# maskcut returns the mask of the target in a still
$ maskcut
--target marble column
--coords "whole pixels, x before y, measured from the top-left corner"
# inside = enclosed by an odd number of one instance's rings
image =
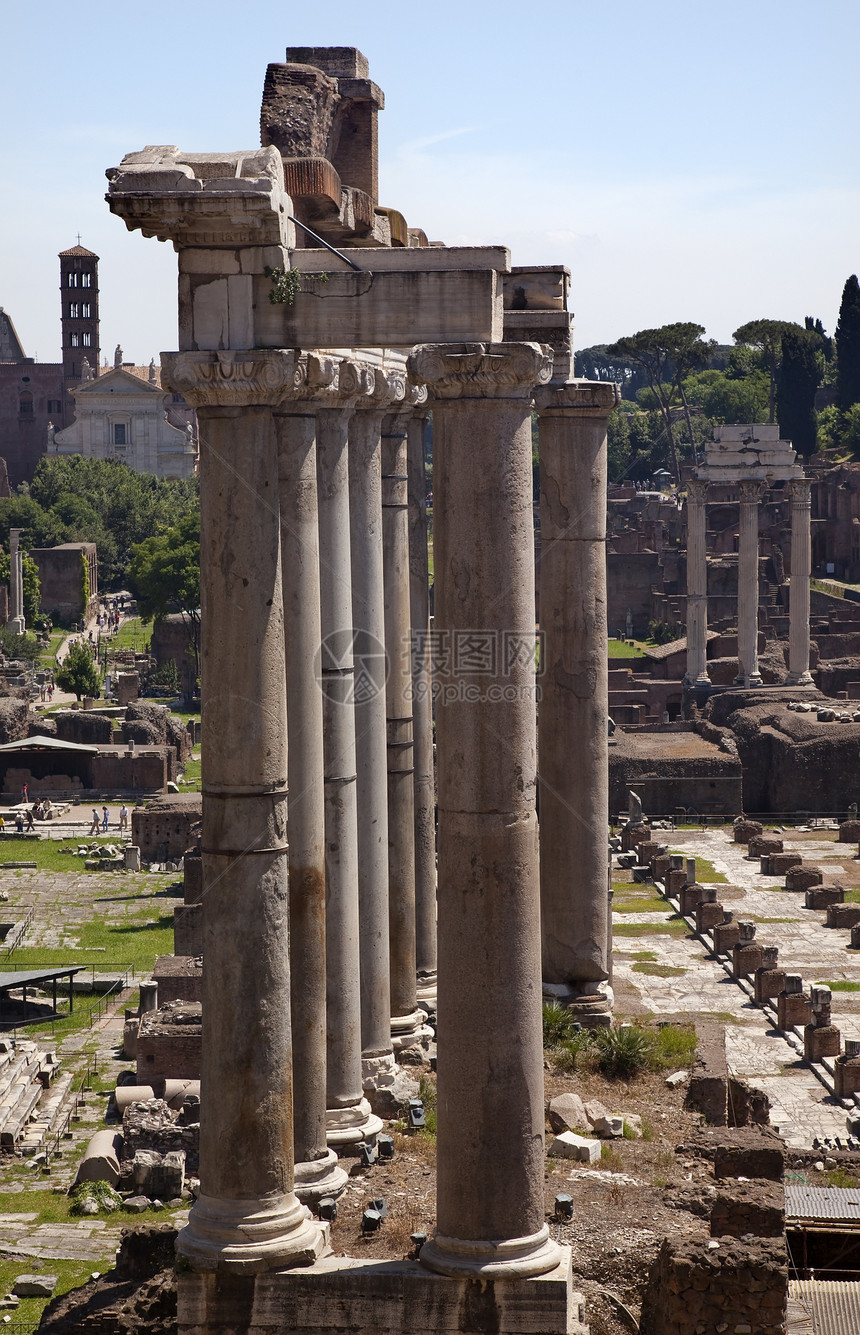
[[[544,991],[561,997],[584,1024],[608,1024],[612,1004],[601,984],[609,979],[610,929],[607,845],[609,826],[608,693],[606,555],[607,420],[619,397],[615,385],[576,382],[538,389],[541,502],[541,564],[540,597],[541,659],[538,749],[542,960]]]
[[[813,685],[813,679],[809,670],[810,648],[810,586],[811,564],[811,481],[804,477],[790,481],[792,541],[791,549],[789,674],[787,680],[789,685]]]
[[[286,697],[277,452],[271,406],[291,381],[292,359],[279,352],[161,354],[165,388],[182,393],[198,412],[200,445],[203,773],[204,954],[200,1191],[177,1247],[196,1269],[278,1269],[311,1262],[323,1248],[323,1232],[307,1216],[294,1191],[288,894]]]
[[[320,375],[331,403],[317,411],[321,614],[320,678],[323,698],[325,781],[327,1018],[327,1137],[330,1145],[346,1147],[375,1136],[383,1125],[364,1098],[362,1076],[358,862],[352,589],[349,498],[348,430],[356,399],[373,390],[375,372],[352,360],[320,360]]]
[[[424,1010],[417,1003],[414,794],[409,552],[407,472],[409,409],[387,415],[382,429],[382,494],[385,639],[390,667],[386,690],[388,804],[388,879],[391,1029],[394,1052],[413,1045],[427,1035]]]
[[[428,538],[426,503],[425,448],[426,408],[417,408],[408,421],[408,495],[412,699],[413,721],[416,963],[418,1004],[433,1014],[436,1004],[437,950],[436,921],[436,849],[432,677],[430,641]]]
[[[759,507],[762,485],[756,481],[742,481],[738,484],[739,496],[739,530],[737,626],[739,670],[735,681],[736,685],[753,686],[761,684],[762,679],[758,669],[758,611],[759,589],[758,569],[759,547]]]
[[[395,1066],[391,1038],[388,902],[388,817],[386,691],[387,665],[385,642],[382,513],[382,422],[391,394],[386,378],[378,372],[373,396],[361,401],[349,427],[349,488],[354,652],[360,675],[356,678],[355,701],[361,1009],[362,1072],[365,1089],[387,1082]],[[405,395],[405,376],[400,385],[400,399]]]
[[[438,1124],[437,1230],[421,1252],[421,1263],[435,1271],[491,1278],[542,1274],[556,1267],[562,1254],[545,1224],[543,1071],[536,779],[534,644],[534,540],[532,507],[531,398],[533,385],[548,382],[552,360],[542,345],[530,343],[422,345],[410,357],[410,374],[430,387],[434,417],[435,627],[446,650],[436,663],[439,812]]]
[[[10,529],[10,587],[9,610],[9,630],[16,634],[23,634],[26,627],[23,612],[22,563],[20,547],[20,529]]]
[[[286,666],[288,734],[288,801],[291,998],[293,1051],[295,1184],[297,1197],[311,1206],[324,1197],[337,1197],[349,1180],[326,1141],[326,984],[325,813],[323,742],[323,700],[314,664],[320,645],[320,586],[316,460],[316,420],[313,404],[294,399],[281,404],[274,417],[277,438]],[[307,375],[307,358],[297,358],[295,381],[302,383]]]
[[[707,670],[707,583],[706,514],[707,482],[693,479],[687,485],[687,666],[685,684],[710,686],[710,681]]]

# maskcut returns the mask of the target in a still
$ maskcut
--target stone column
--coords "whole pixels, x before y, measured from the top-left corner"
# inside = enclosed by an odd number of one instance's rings
[[[408,422],[408,512],[409,528],[411,656],[413,730],[415,865],[415,900],[417,991],[417,1002],[433,1014],[436,1004],[437,944],[436,927],[436,847],[432,683],[430,640],[428,541],[424,444],[426,409],[418,408]]]
[[[812,685],[813,680],[809,670],[810,642],[811,511],[810,479],[803,477],[790,482],[791,499],[792,544],[791,551],[789,672],[787,683],[791,685]]]
[[[323,698],[314,668],[320,645],[320,588],[316,462],[316,419],[312,403],[295,401],[282,403],[275,415],[278,455],[288,723],[288,817],[292,1035],[293,1041],[295,1182],[298,1199],[309,1204],[340,1195],[349,1179],[326,1140],[326,991],[325,812],[323,746]],[[297,360],[295,381],[306,382],[307,358]]]
[[[388,754],[388,861],[391,1033],[395,1053],[414,1044],[427,1034],[424,1010],[418,1006],[416,953],[414,789],[408,508],[407,439],[409,409],[386,416],[382,438],[382,494],[385,636],[389,665],[386,699]]]
[[[203,853],[205,898],[201,1133],[200,1138],[200,1190],[177,1248],[197,1269],[276,1269],[310,1263],[323,1247],[321,1229],[308,1219],[294,1192],[288,900],[286,703],[277,454],[271,408],[292,378],[292,359],[280,352],[161,354],[165,388],[182,393],[197,410],[200,430],[202,690],[203,698]]]
[[[349,511],[348,426],[357,398],[373,390],[374,373],[354,361],[320,362],[320,378],[326,382],[331,406],[318,408],[317,435],[321,580],[321,650],[319,666],[323,698],[325,770],[327,1009],[327,1134],[329,1145],[351,1146],[377,1134],[382,1125],[363,1096],[362,1071],[357,817],[352,590]]]
[[[388,826],[386,688],[387,669],[384,614],[381,433],[388,392],[387,380],[378,373],[375,392],[354,415],[349,427],[349,488],[353,618],[356,663],[355,716],[356,744],[362,1067],[365,1089],[387,1081],[394,1066],[391,1032],[388,901]],[[405,393],[405,376],[400,385],[400,399]]]
[[[598,985],[609,979],[610,929],[607,863],[609,814],[608,693],[606,557],[607,420],[619,397],[615,385],[576,382],[538,389],[541,495],[541,571],[540,594],[541,658],[538,752],[542,955],[544,990],[562,996],[583,1023],[609,1023],[610,1001]]]
[[[690,686],[700,685],[709,686],[710,681],[707,670],[707,583],[706,514],[707,482],[693,479],[687,485],[687,667],[685,683]]]
[[[741,481],[738,486],[739,498],[738,612],[737,619],[739,671],[735,681],[736,685],[753,686],[762,684],[757,659],[759,582],[758,575],[759,537],[758,516],[761,488],[757,481]]]
[[[22,564],[19,543],[21,529],[10,529],[10,570],[9,629],[16,634],[23,634],[26,628],[23,613]]]
[[[412,376],[430,387],[434,414],[435,624],[447,657],[436,660],[439,809],[438,1127],[437,1232],[421,1251],[421,1263],[441,1273],[495,1277],[539,1275],[556,1267],[562,1254],[544,1222],[544,1128],[534,682],[534,554],[530,410],[533,385],[549,380],[550,358],[538,343],[419,346],[409,361]]]

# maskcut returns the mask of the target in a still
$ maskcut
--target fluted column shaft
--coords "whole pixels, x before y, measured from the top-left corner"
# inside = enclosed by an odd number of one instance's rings
[[[388,414],[382,428],[382,495],[385,638],[389,662],[389,673],[386,691],[388,803],[388,860],[391,1032],[395,1051],[413,1044],[423,1035],[424,1012],[417,1005],[415,904],[414,779],[411,660],[410,587],[407,476],[407,411]]]
[[[381,433],[384,410],[367,408],[355,414],[350,425],[349,468],[353,622],[355,629],[355,653],[361,667],[361,682],[355,693],[355,705],[361,980],[361,1037],[364,1081],[372,1080],[379,1070],[393,1066],[389,980],[388,870],[388,821],[385,634],[383,570]]]
[[[540,593],[541,661],[538,747],[542,956],[544,982],[582,999],[583,1020],[608,1012],[608,1003],[596,990],[596,984],[609,978],[609,918],[607,845],[609,806],[606,552],[607,418],[618,400],[615,386],[579,382],[537,390],[541,492],[541,576]]]
[[[9,627],[14,633],[21,634],[25,631],[23,612],[22,565],[20,546],[20,529],[10,529],[10,572]]]
[[[277,457],[271,403],[290,370],[286,355],[250,352],[234,365],[233,354],[161,354],[166,386],[184,394],[197,409],[200,428],[201,564],[203,742],[204,1008],[199,1193],[178,1248],[198,1269],[275,1267],[304,1263],[320,1249],[320,1230],[308,1222],[293,1189],[292,1071],[288,926],[286,694]]]
[[[437,957],[436,912],[436,852],[432,685],[430,644],[428,540],[424,443],[426,410],[411,415],[408,426],[408,493],[412,698],[413,724],[416,961],[419,1003],[435,1010]]]
[[[791,554],[790,604],[789,684],[797,685],[813,684],[809,669],[810,653],[810,587],[811,565],[811,481],[805,477],[790,482],[792,539]]]
[[[534,691],[534,567],[530,406],[532,385],[549,378],[550,362],[539,344],[506,343],[421,346],[410,359],[410,374],[430,388],[434,412],[435,624],[449,658],[439,661],[437,712],[439,811],[438,1125],[437,1232],[421,1252],[421,1263],[447,1274],[535,1275],[553,1268],[561,1255],[544,1222],[543,1076]]]
[[[707,482],[693,480],[688,484],[687,493],[687,662],[686,682],[691,685],[698,683],[709,684],[707,669],[707,582],[706,515]]]
[[[758,569],[759,545],[759,505],[761,490],[759,482],[739,482],[738,623],[738,651],[739,667],[736,685],[756,685],[761,683],[761,676],[758,670],[758,608],[759,592]]]
[[[288,817],[292,1035],[293,1039],[295,1176],[297,1196],[308,1204],[341,1193],[348,1179],[326,1142],[326,982],[325,809],[323,743],[323,698],[315,668],[320,649],[320,584],[316,458],[316,417],[312,406],[302,402],[282,405],[275,417],[278,453],[288,724]]]

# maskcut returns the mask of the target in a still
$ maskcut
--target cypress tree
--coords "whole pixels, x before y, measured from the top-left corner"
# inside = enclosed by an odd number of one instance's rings
[[[791,441],[798,452],[808,458],[816,449],[817,417],[814,407],[815,394],[821,379],[821,367],[819,358],[820,340],[815,332],[799,329],[782,335],[782,355],[776,383],[778,420],[781,437]]]
[[[860,400],[860,284],[856,275],[851,275],[845,283],[835,335],[837,358],[837,392],[839,408],[844,412]]]

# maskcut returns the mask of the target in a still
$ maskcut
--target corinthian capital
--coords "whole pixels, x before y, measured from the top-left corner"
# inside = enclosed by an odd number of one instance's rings
[[[811,507],[811,479],[804,477],[791,479],[789,486],[793,507]]]
[[[570,417],[606,417],[615,409],[620,401],[620,387],[614,382],[589,381],[579,380],[557,385],[541,386],[535,393],[535,407],[542,416],[555,415]]]
[[[687,491],[688,503],[701,504],[705,504],[707,498],[708,484],[705,479],[689,479],[687,486]]]
[[[762,485],[760,481],[750,480],[743,480],[738,485],[739,499],[741,504],[758,504],[762,496]]]
[[[408,361],[409,375],[417,384],[427,384],[432,399],[485,398],[519,398],[530,396],[535,386],[547,384],[552,373],[552,354],[548,348],[538,343],[514,343],[424,344],[415,349]]]
[[[161,353],[162,385],[168,390],[181,393],[194,408],[275,405],[295,389],[297,376],[300,380],[306,375],[301,365],[301,354],[296,350],[254,350],[241,352],[223,351]]]

